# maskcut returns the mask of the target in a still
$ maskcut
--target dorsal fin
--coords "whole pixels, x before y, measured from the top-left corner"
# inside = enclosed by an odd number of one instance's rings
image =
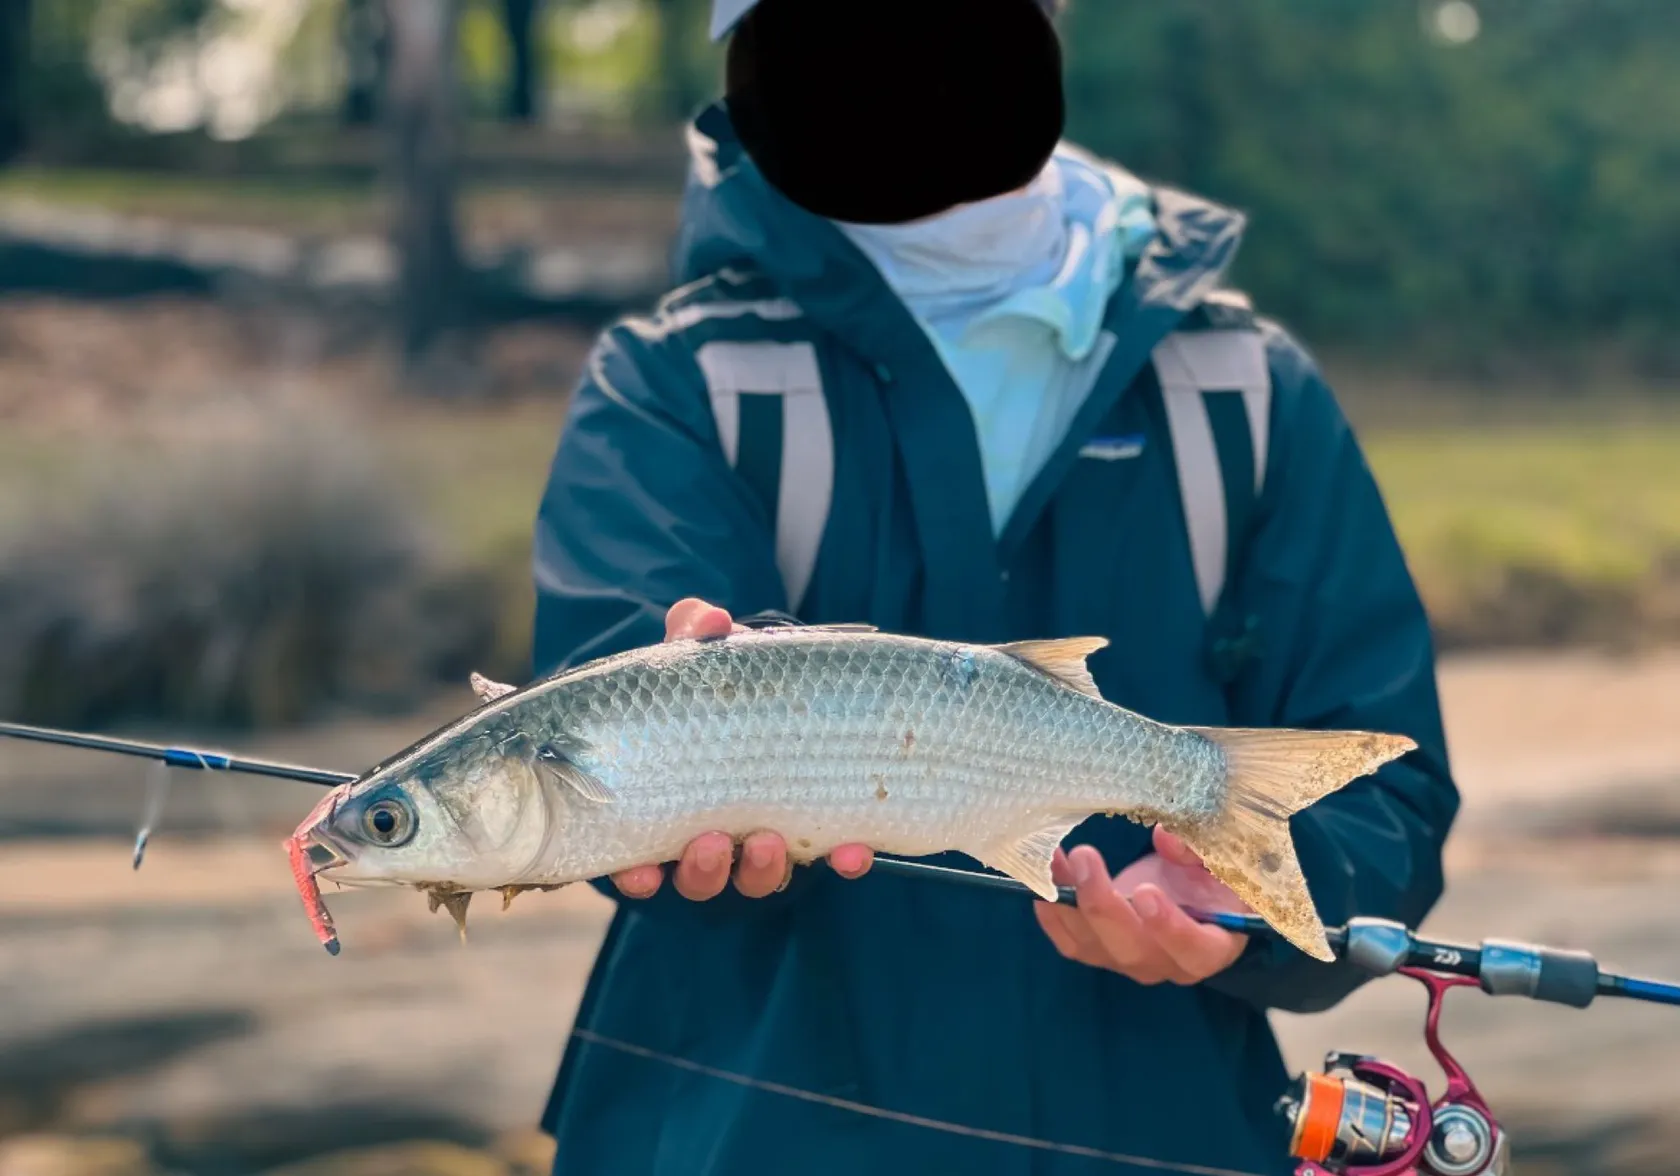
[[[475,672],[469,678],[471,687],[482,703],[488,703],[516,691],[517,687],[510,685],[494,682]]]
[[[1086,665],[1086,659],[1110,643],[1105,637],[1074,637],[1061,639],[1020,641],[1001,645],[998,649],[1030,665],[1067,686],[1091,697],[1101,699],[1101,695]]]
[[[765,617],[750,617],[738,622],[742,627],[759,632],[776,632],[862,634],[879,632],[878,627],[867,623],[842,622],[822,624],[807,624],[778,616]]]

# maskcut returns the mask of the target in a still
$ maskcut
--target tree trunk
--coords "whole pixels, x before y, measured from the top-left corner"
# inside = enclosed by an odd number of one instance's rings
[[[27,140],[26,93],[26,76],[28,72],[31,22],[30,0],[0,0],[0,165],[7,163],[21,153]]]
[[[380,6],[373,0],[345,0],[341,13],[341,41],[348,76],[343,111],[344,123],[354,126],[371,125],[376,121],[381,90],[384,84],[389,52],[389,38]]]
[[[535,44],[535,17],[538,5],[536,0],[503,0],[504,19],[511,52],[511,68],[505,102],[505,114],[510,121],[529,122],[535,118],[540,87]]]
[[[392,236],[400,267],[397,310],[402,350],[410,375],[428,384],[457,379],[462,372],[449,370],[467,331],[470,301],[456,222],[457,141],[458,137],[455,55],[458,9],[455,0],[386,0],[385,9],[391,48],[384,115],[390,160],[393,206]]]

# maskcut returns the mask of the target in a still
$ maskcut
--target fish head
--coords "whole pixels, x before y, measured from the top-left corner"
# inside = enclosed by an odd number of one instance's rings
[[[294,835],[309,860],[311,873],[345,886],[404,885],[486,889],[516,882],[534,866],[552,832],[554,816],[528,755],[454,755],[395,766],[340,787],[309,816]]]

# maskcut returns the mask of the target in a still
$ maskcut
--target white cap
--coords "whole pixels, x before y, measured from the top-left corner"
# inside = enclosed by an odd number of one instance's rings
[[[710,33],[712,41],[718,41],[727,36],[738,22],[757,4],[759,0],[713,0]]]

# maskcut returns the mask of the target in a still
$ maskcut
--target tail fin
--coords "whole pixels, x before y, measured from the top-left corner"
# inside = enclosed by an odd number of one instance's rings
[[[1221,747],[1226,755],[1228,790],[1225,808],[1218,818],[1196,826],[1168,827],[1199,855],[1206,867],[1292,944],[1319,960],[1334,959],[1298,862],[1288,824],[1290,817],[1323,797],[1417,747],[1407,737],[1366,732],[1279,729],[1190,728]]]

